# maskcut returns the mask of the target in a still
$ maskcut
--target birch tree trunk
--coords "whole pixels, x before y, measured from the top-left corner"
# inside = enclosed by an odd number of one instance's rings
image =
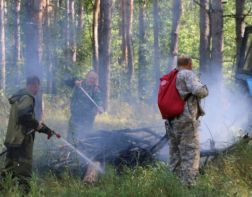
[[[99,70],[99,40],[98,29],[99,25],[100,9],[100,0],[95,0],[95,2],[93,12],[93,68],[97,73]]]
[[[77,48],[76,39],[76,27],[75,20],[76,22],[75,17],[75,0],[70,0],[70,34],[71,32],[70,37],[70,44],[71,52],[71,56],[73,63],[76,63]]]

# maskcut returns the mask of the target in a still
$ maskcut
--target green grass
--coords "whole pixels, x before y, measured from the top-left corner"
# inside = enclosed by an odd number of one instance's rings
[[[106,169],[105,174],[100,176],[99,181],[94,185],[87,185],[83,183],[79,177],[70,176],[67,172],[60,179],[50,173],[43,175],[34,175],[31,183],[32,189],[29,195],[34,197],[51,196],[59,197],[66,196],[72,197],[87,196],[103,197],[107,196],[134,197],[154,197],[152,196],[176,197],[248,197],[252,196],[252,176],[251,172],[252,164],[252,146],[245,143],[239,143],[232,152],[221,155],[209,163],[204,169],[204,174],[199,176],[197,184],[194,188],[189,189],[180,184],[179,180],[171,173],[170,173],[166,164],[162,162],[156,162],[155,164],[143,167],[139,166],[134,169],[125,168],[122,174],[118,175],[113,167],[114,166],[107,166]],[[5,190],[1,192],[0,196],[21,196],[21,193],[16,186],[13,187],[11,179],[8,179],[3,183]]]
[[[66,172],[61,172],[64,174],[60,178],[49,172],[45,174],[38,173],[34,169],[34,174],[31,183],[31,193],[27,196],[38,197],[46,196],[55,197],[81,197],[86,196],[105,197],[112,197],[116,196],[123,197],[192,197],[252,197],[252,145],[241,141],[231,152],[223,154],[210,162],[204,169],[204,174],[199,176],[197,184],[194,188],[189,189],[180,184],[179,180],[169,171],[166,163],[158,162],[148,166],[143,167],[139,166],[134,169],[130,169],[126,168],[121,175],[117,174],[113,166],[106,166],[106,173],[100,176],[98,182],[94,185],[87,185],[83,183],[80,177],[75,177]],[[147,105],[139,104],[137,110],[124,103],[119,103],[114,101],[113,106],[119,106],[115,109],[111,108],[108,113],[98,116],[96,120],[96,128],[113,129],[117,129],[129,127],[139,127],[149,125],[162,124],[157,112]],[[65,136],[67,131],[68,119],[68,109],[62,104],[45,108],[49,109],[45,112],[45,122],[51,127],[58,130]],[[47,141],[45,135],[37,135],[34,150],[34,158],[35,162],[43,163],[49,158],[45,152],[45,147],[54,147],[60,143],[55,139]],[[4,189],[0,192],[0,196],[8,197],[15,197],[22,196],[22,193],[9,177],[2,183]],[[3,131],[5,126],[1,126]],[[142,114],[145,115],[143,119]]]
[[[109,165],[106,169],[106,173],[100,177],[99,181],[94,185],[86,185],[77,177],[70,176],[66,173],[61,179],[57,178],[51,174],[39,177],[34,174],[31,184],[32,188],[31,192],[28,196],[56,196],[54,197],[71,196],[75,197],[82,196],[96,196],[100,197],[110,196],[133,197],[163,196],[170,197],[202,197],[215,197],[236,196],[247,197],[251,196],[252,187],[245,181],[252,180],[248,172],[246,176],[239,173],[240,171],[236,166],[238,161],[232,163],[232,164],[228,163],[233,161],[229,156],[225,156],[224,158],[220,157],[206,168],[205,174],[200,176],[197,184],[193,189],[188,189],[180,184],[179,180],[174,175],[170,173],[166,164],[157,162],[155,165],[143,167],[138,167],[135,169],[125,169],[122,175],[117,175],[113,167]],[[5,190],[1,192],[1,196],[21,196],[21,193],[17,187],[12,187],[11,181],[9,178],[4,184]],[[250,154],[251,152],[251,148],[249,148]],[[224,164],[226,161],[228,164]]]

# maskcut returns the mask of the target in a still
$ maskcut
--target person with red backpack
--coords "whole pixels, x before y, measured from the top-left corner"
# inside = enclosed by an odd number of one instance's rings
[[[204,115],[204,112],[200,106],[200,100],[208,95],[208,90],[206,86],[202,84],[196,74],[192,70],[192,60],[190,57],[180,56],[177,61],[177,68],[174,69],[166,75],[164,75],[161,79],[158,98],[158,103],[163,119],[166,119],[165,126],[166,124],[166,130],[169,137],[169,146],[170,158],[169,162],[171,171],[180,177],[182,183],[190,187],[190,186],[194,186],[199,169],[200,156],[199,137],[198,133],[199,119],[200,116]]]

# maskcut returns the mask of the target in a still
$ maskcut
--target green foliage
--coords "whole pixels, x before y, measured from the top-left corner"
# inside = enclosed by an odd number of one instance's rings
[[[188,2],[184,2],[183,15],[182,13],[180,25],[179,40],[179,54],[183,54],[188,55],[192,57],[196,66],[198,65],[199,55],[199,40],[200,36],[199,27],[199,6],[195,4],[190,1],[186,1]]]

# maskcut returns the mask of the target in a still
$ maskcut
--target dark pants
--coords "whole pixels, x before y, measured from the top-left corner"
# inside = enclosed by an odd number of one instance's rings
[[[87,114],[89,115],[76,116],[72,115],[70,119],[69,126],[68,135],[67,137],[68,141],[73,143],[83,139],[86,137],[84,136],[88,134],[93,131],[93,126],[95,118],[95,114]]]
[[[32,175],[32,154],[33,150],[34,136],[30,135],[26,136],[21,146],[17,147],[7,147],[7,153],[5,163],[5,168],[4,175],[8,174],[12,174],[13,179],[17,182],[20,187],[26,192],[30,190],[30,185],[29,183],[31,179]]]

